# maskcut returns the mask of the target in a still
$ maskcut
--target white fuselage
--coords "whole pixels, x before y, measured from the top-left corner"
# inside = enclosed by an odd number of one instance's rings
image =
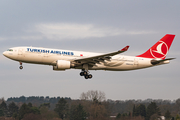
[[[103,53],[95,53],[89,52],[75,51],[69,50],[53,49],[37,47],[13,47],[15,48],[10,48],[11,50],[6,51],[2,54],[9,58],[16,61],[28,63],[39,64],[49,65],[56,66],[57,59],[58,60],[72,61],[74,60],[82,58],[90,57],[100,55]],[[106,60],[95,65],[89,68],[89,70],[107,70],[118,71],[131,70],[145,68],[153,66],[155,66],[151,64],[151,60],[153,59],[137,57],[120,55],[114,55],[110,60]],[[71,67],[77,69],[82,69],[82,66],[77,66],[79,67]],[[169,61],[168,61],[164,62],[160,64],[169,63]]]

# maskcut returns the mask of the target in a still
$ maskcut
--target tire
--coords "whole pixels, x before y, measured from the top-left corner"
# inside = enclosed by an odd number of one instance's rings
[[[84,70],[83,75],[87,75],[89,74],[85,71]]]
[[[84,72],[80,72],[80,76],[84,76]]]
[[[23,66],[18,67],[21,69],[23,69]]]
[[[90,75],[89,73],[88,78],[90,78],[91,80],[92,76],[91,73]]]
[[[88,79],[89,78],[88,75],[83,76],[86,78],[84,79]]]

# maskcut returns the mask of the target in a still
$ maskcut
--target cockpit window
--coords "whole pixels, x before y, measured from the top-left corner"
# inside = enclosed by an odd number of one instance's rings
[[[9,49],[6,51],[13,51],[13,49]]]

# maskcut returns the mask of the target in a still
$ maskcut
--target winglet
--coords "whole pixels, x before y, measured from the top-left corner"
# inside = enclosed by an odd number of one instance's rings
[[[130,46],[127,46],[122,49],[119,51],[127,51],[129,47]]]

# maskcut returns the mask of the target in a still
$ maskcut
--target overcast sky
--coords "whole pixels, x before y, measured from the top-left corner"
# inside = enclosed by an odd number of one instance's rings
[[[180,98],[179,94],[180,88],[180,51],[179,47],[180,43],[180,1],[176,0],[175,1],[163,0],[158,1],[146,0],[123,0],[119,1],[115,0],[65,0],[25,0],[0,0],[0,53],[0,97],[4,97],[6,99],[10,97],[31,96],[70,97],[73,99],[79,99],[81,93],[90,90],[98,90],[106,93],[106,99],[118,100],[137,99],[145,99],[149,98],[156,99],[165,99],[174,100]],[[2,53],[11,47],[22,46],[29,46],[55,48],[70,50],[74,50],[105,53],[115,51],[120,49],[127,45],[130,45],[130,49],[122,54],[135,56],[143,53],[148,49],[167,33],[176,35],[167,57],[175,57],[176,59],[172,60],[170,64],[144,69],[132,71],[118,71],[114,72],[110,71],[90,71],[93,75],[92,79],[85,80],[84,77],[79,76],[80,70],[71,69],[64,72],[57,71],[53,71],[51,66],[27,64],[23,64],[24,70],[19,70],[19,63],[11,60],[3,56]]]

